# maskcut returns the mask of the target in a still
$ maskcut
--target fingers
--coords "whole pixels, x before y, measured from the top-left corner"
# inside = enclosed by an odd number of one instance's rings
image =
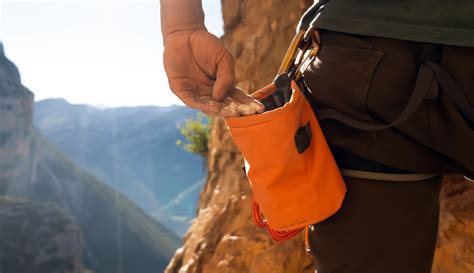
[[[276,85],[273,83],[270,84],[255,92],[251,95],[254,98],[258,100],[261,100],[266,97],[272,94],[276,91]]]
[[[191,92],[187,91],[183,91],[179,92],[180,91],[176,92],[175,93],[182,102],[188,106],[192,108],[200,110],[205,113],[209,115],[218,115],[221,109],[222,105],[221,103],[212,100],[210,96],[204,96],[200,97],[196,96]]]
[[[257,114],[257,109],[254,107],[250,105],[243,104],[238,106],[238,110],[240,115],[245,116],[253,115]]]
[[[213,88],[212,95],[212,99],[218,101],[222,101],[227,94],[227,92],[233,88],[235,80],[234,59],[231,53],[226,49],[222,48],[223,52],[222,58],[217,62],[216,79]]]
[[[264,112],[264,107],[261,103],[245,93],[240,88],[234,88],[229,91],[227,95],[222,102],[224,105],[221,109],[219,116],[226,118],[229,117],[235,117],[253,115]]]
[[[219,116],[223,118],[234,117],[238,117],[240,116],[240,112],[238,108],[238,106],[235,102],[231,101],[229,104],[221,108],[221,110],[219,114]]]
[[[229,93],[229,97],[230,97],[239,103],[243,107],[239,108],[241,109],[241,114],[244,115],[249,115],[258,113],[262,113],[264,111],[264,107],[262,103],[238,88],[233,88]]]
[[[187,85],[180,81],[180,84],[173,84],[175,92],[174,92],[183,103],[192,108],[200,110],[206,114],[212,116],[219,116],[224,118],[231,117],[235,117],[252,115],[264,112],[264,107],[262,103],[256,100],[251,96],[247,94],[239,88],[233,87],[230,90],[221,102],[213,100],[209,91],[205,91],[210,88],[203,85]]]
[[[182,78],[169,78],[169,84],[171,89],[176,96],[185,104],[190,107],[201,111],[209,115],[218,115],[219,111],[222,106],[222,103],[212,100],[211,95],[212,91],[212,87],[200,83],[193,80]]]

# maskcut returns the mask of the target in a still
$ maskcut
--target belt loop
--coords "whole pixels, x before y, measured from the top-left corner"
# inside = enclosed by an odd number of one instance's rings
[[[428,64],[429,62],[439,64],[441,57],[441,49],[440,45],[436,44],[426,43],[419,43],[420,49],[418,56],[418,62],[419,66]],[[439,91],[437,79],[433,77],[429,90],[427,94],[426,99],[431,100],[437,99],[439,95]]]
[[[440,45],[436,44],[422,43],[420,43],[420,50],[421,50],[418,56],[419,65],[420,64],[425,63],[429,61],[432,62],[439,64],[441,57],[441,49]]]

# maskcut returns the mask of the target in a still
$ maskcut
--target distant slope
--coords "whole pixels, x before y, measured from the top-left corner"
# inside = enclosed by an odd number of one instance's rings
[[[174,201],[178,195],[205,177],[200,157],[184,151],[174,143],[181,137],[177,127],[188,119],[196,115],[196,111],[182,106],[160,107],[125,107],[101,109],[86,105],[73,105],[62,99],[49,99],[35,103],[34,122],[41,132],[64,153],[86,170],[124,194],[146,211],[150,213],[178,234],[183,234],[194,216],[199,190],[195,191],[186,198],[182,198],[177,206],[189,208],[185,210],[173,210],[169,203]],[[162,209],[167,206],[170,210]]]
[[[71,217],[55,204],[40,202],[33,202],[29,200],[21,200],[8,197],[0,196],[0,271],[4,273],[22,273],[26,272],[43,273],[83,273],[82,261],[83,249],[83,239],[81,231]]]
[[[205,182],[205,177],[191,185],[190,187],[179,194],[172,200],[165,205],[149,211],[149,214],[156,219],[161,219],[164,214],[170,217],[174,224],[178,234],[184,234],[187,230],[189,226],[190,219],[195,218],[187,216],[189,215],[194,216],[196,209],[196,205],[199,200],[199,195],[203,187]]]
[[[10,195],[13,191],[18,196],[26,197],[32,200],[53,202],[62,207],[75,218],[82,231],[85,242],[84,265],[89,268],[98,273],[114,273],[118,272],[135,273],[150,273],[159,272],[164,269],[179,243],[177,236],[146,214],[123,196],[95,178],[83,171],[62,155],[36,133],[32,140],[32,156],[34,160],[31,184],[10,186]]]

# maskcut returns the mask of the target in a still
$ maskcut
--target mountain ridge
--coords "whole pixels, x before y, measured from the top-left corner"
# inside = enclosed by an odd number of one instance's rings
[[[178,105],[165,107],[155,106],[106,108],[102,109],[85,104],[72,104],[60,98],[37,101],[35,105],[34,123],[49,140],[76,163],[83,168],[125,195],[146,211],[180,236],[184,234],[195,215],[200,188],[196,188],[178,203],[174,202],[176,197],[193,185],[204,178],[206,174],[202,167],[204,162],[201,157],[185,151],[176,145],[176,140],[183,139],[178,127],[185,123],[187,119],[196,117],[197,111]],[[165,207],[170,209],[160,209]]]
[[[79,248],[73,252],[85,267],[97,273],[115,273],[119,272],[136,273],[150,273],[164,269],[179,242],[179,238],[144,212],[125,197],[79,167],[60,152],[33,127],[33,104],[34,94],[22,85],[19,72],[15,65],[5,57],[1,49],[0,56],[0,195],[35,202],[30,208],[42,208],[44,203],[53,203],[62,210],[79,228],[84,239],[83,256],[80,243],[69,246]],[[0,249],[1,268],[8,268],[15,262],[1,244]],[[81,273],[79,266],[71,263],[71,267],[60,272],[67,273]],[[29,219],[19,219],[9,231],[20,229]],[[16,257],[22,259],[26,269],[37,257]],[[4,205],[2,213],[9,214],[15,208]],[[36,245],[37,249],[29,253],[41,253],[41,245]],[[45,213],[40,215],[47,215],[54,211],[46,206]],[[41,256],[46,259],[54,264],[53,257]],[[53,237],[59,240],[67,240],[67,236]],[[1,271],[7,273],[21,273],[17,271]],[[8,231],[0,229],[4,236]],[[56,213],[58,219],[64,217]],[[28,218],[28,214],[20,214]],[[34,237],[36,233],[29,233]],[[64,245],[58,242],[57,246]]]

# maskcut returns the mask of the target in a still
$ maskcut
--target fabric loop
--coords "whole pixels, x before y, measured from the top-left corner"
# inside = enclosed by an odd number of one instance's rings
[[[474,127],[474,107],[469,102],[466,97],[448,72],[439,65],[431,61],[426,61],[421,64],[413,92],[406,106],[397,119],[390,123],[385,125],[377,125],[357,120],[350,116],[335,109],[323,109],[316,111],[319,121],[330,119],[336,120],[354,128],[369,131],[376,131],[390,128],[400,124],[407,120],[420,106],[425,99],[436,99],[439,94],[439,85],[443,88],[443,92],[457,108],[461,114],[472,128]]]
[[[433,62],[429,61],[425,63],[434,71],[436,79],[443,89],[444,93],[458,109],[463,116],[469,124],[472,129],[474,126],[474,109],[473,105],[470,105],[469,101],[464,94],[450,74],[444,69],[439,65]]]
[[[320,121],[327,119],[333,119],[355,128],[363,130],[372,131],[387,129],[400,124],[408,119],[419,107],[428,95],[430,92],[432,86],[432,82],[434,78],[434,72],[425,64],[421,64],[413,93],[408,102],[405,108],[398,117],[397,119],[389,124],[383,125],[376,125],[360,121],[346,114],[334,109],[322,109],[317,111],[317,116]]]

